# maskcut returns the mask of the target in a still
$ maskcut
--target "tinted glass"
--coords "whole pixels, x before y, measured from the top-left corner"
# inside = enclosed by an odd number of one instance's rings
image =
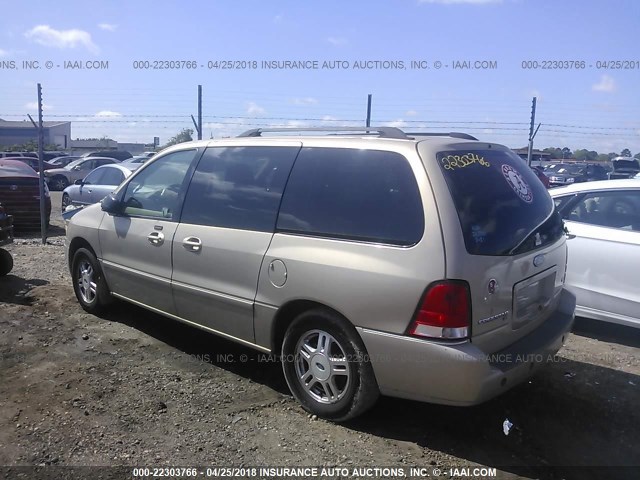
[[[88,175],[85,177],[84,182],[86,184],[97,185],[101,184],[102,179],[105,172],[105,170],[104,169],[100,169],[92,172]]]
[[[586,194],[563,211],[564,219],[599,226],[629,230],[640,231],[640,191],[612,191],[608,192],[595,192]]]
[[[196,150],[187,150],[169,154],[161,158],[143,170],[126,185],[123,197],[125,207],[123,212],[129,215],[159,217],[170,220],[175,218],[179,200],[179,194],[187,171],[196,153]]]
[[[185,223],[270,232],[274,230],[277,212],[284,187],[299,148],[295,147],[263,147],[224,147],[208,148],[199,163],[190,184],[185,200],[181,221]]]
[[[418,187],[408,161],[398,153],[367,150],[320,148],[303,148],[296,161],[284,195],[277,225],[278,230],[319,236],[350,239],[400,245],[411,245],[417,243],[422,236],[424,228],[424,216]]]
[[[522,253],[522,246],[529,245],[524,250],[543,246],[560,238],[563,234],[562,221],[559,214],[554,213],[554,204],[544,186],[536,179],[535,175],[519,157],[510,151],[498,150],[465,150],[438,152],[437,160],[442,170],[458,213],[467,251],[472,254],[483,255],[504,255]]]
[[[124,179],[124,174],[118,168],[112,167],[106,167],[101,169],[104,173],[101,179],[101,185],[112,185],[116,186],[120,184]]]

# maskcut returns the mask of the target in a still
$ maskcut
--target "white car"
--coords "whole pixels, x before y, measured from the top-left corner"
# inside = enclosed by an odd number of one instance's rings
[[[583,183],[549,190],[565,222],[569,237],[568,246],[567,286],[577,297],[576,315],[640,328],[640,183],[635,179]]]

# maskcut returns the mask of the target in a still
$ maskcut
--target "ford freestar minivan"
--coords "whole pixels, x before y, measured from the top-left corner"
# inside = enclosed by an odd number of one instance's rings
[[[86,311],[97,314],[115,297],[263,351],[279,354],[290,391],[307,411],[332,420],[347,420],[367,410],[381,394],[449,405],[472,405],[490,399],[528,378],[537,367],[551,360],[566,339],[574,318],[575,297],[564,288],[567,253],[563,223],[546,189],[524,162],[506,147],[477,140],[466,134],[407,134],[395,128],[341,129],[333,134],[318,132],[286,132],[275,137],[270,129],[255,129],[232,139],[189,142],[174,146],[155,156],[100,203],[75,214],[67,226],[67,253],[76,297]]]

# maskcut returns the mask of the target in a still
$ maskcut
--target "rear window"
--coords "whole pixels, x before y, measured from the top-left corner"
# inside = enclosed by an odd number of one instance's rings
[[[471,255],[511,255],[542,247],[555,241],[564,234],[561,216],[555,211],[555,206],[544,186],[521,158],[508,150],[460,150],[439,152],[437,160],[442,170],[455,205],[463,232],[466,248]]]
[[[414,175],[406,158],[394,152],[352,149],[307,147],[302,149],[295,163],[283,197],[277,228],[281,231],[324,237],[355,240],[405,246],[416,244],[421,239],[424,228],[424,216],[420,194]]]
[[[636,160],[615,160],[612,162],[615,169],[640,169],[640,163]]]

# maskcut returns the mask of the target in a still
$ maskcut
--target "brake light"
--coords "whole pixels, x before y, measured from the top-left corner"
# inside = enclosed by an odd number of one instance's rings
[[[463,339],[469,337],[471,314],[470,291],[467,283],[459,281],[441,281],[431,285],[424,295],[415,317],[408,330],[408,334],[420,337],[446,339]]]

